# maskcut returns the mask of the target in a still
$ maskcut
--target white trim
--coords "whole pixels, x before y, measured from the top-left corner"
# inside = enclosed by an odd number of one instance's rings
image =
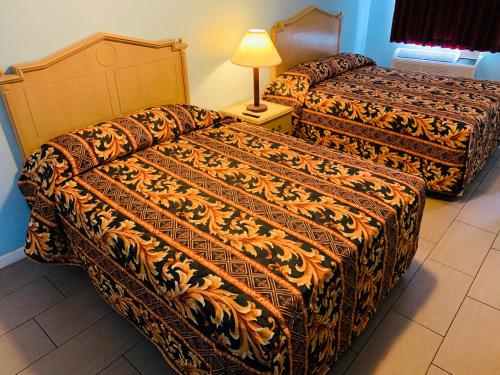
[[[25,253],[24,252],[24,247],[15,250],[4,255],[0,256],[0,269],[1,269],[26,257]]]

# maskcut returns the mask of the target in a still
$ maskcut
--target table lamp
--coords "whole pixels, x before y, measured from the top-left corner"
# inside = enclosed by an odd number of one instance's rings
[[[267,106],[259,102],[259,67],[268,67],[277,65],[281,63],[281,59],[267,32],[261,29],[251,29],[246,32],[238,48],[230,60],[235,64],[253,68],[254,90],[254,103],[247,105],[247,110],[254,112],[266,112]]]

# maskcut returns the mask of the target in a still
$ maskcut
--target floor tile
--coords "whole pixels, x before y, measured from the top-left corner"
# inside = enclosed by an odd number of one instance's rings
[[[23,287],[44,276],[48,273],[55,269],[53,265],[37,263],[27,258],[25,258],[0,270],[0,298]]]
[[[0,335],[26,321],[64,299],[64,296],[45,278],[43,278],[19,290],[0,299]]]
[[[393,309],[412,319],[416,322],[442,335],[444,335],[449,327],[465,296],[473,280],[473,278],[460,272],[428,259],[417,273],[394,306]]]
[[[470,275],[475,276],[488,252],[496,236],[490,232],[459,222],[454,222],[445,233],[430,255],[429,258],[440,262]]]
[[[402,289],[398,287],[394,287],[384,299],[377,311],[371,318],[368,324],[365,329],[361,334],[361,335],[354,339],[352,343],[351,349],[356,352],[359,352],[366,343],[377,327],[380,323],[385,317],[395,302],[399,297],[402,293]]]
[[[478,191],[464,207],[458,216],[457,220],[489,231],[497,234],[500,230],[500,197],[485,194]]]
[[[176,374],[169,366],[158,350],[152,343],[147,340],[143,340],[143,341],[124,355],[133,366],[143,375],[150,375],[163,374],[165,375]]]
[[[47,275],[47,276],[56,286],[64,295],[68,297],[76,293],[84,287],[91,285],[88,277],[85,272],[81,268],[74,266],[65,265],[61,265],[55,270]]]
[[[500,311],[479,302],[466,298],[450,329],[448,334],[438,352],[434,361],[436,365],[455,375],[468,375],[472,374],[491,375],[496,375],[500,374],[500,322]]]
[[[0,374],[7,375],[16,374],[50,351],[55,347],[48,337],[37,324],[32,320],[28,321],[0,338]]]
[[[492,247],[495,249],[500,250],[500,233],[499,233],[496,238],[496,239],[493,244]]]
[[[498,158],[494,155],[492,155],[487,161],[484,166],[476,177],[475,179],[481,182],[486,178],[489,173],[496,163]]]
[[[485,260],[477,276],[474,281],[469,293],[470,296],[476,299],[494,307],[500,309],[500,251],[491,250]]]
[[[373,375],[398,375],[405,374],[412,375],[425,374],[441,342],[442,338],[437,334],[395,312],[391,311],[377,329],[366,345],[350,367],[347,374],[352,375],[368,374]]]
[[[500,168],[493,167],[486,176],[479,186],[477,190],[490,195],[500,196]]]
[[[131,364],[125,359],[125,358],[121,357],[105,369],[98,374],[101,375],[141,375],[137,370],[133,368]]]
[[[345,374],[349,366],[352,362],[356,356],[356,353],[350,350],[348,350],[348,351],[344,353],[338,362],[334,365],[332,367],[328,373],[326,374],[329,375],[341,375]]]
[[[54,306],[36,317],[37,321],[54,342],[59,346],[66,341],[82,331],[111,311],[111,309],[91,286],[87,286],[79,292]]]
[[[431,251],[435,245],[435,243],[426,240],[422,238],[419,238],[418,248],[416,253],[412,261],[408,270],[403,274],[399,283],[398,284],[401,288],[405,288],[408,285],[412,278],[427,258]]]
[[[420,237],[432,242],[436,243],[459,213],[461,209],[448,202],[431,198],[427,198],[426,201],[420,232]]]
[[[449,375],[449,373],[434,365],[431,365],[428,370],[426,374],[427,375]]]
[[[447,203],[457,208],[463,208],[465,205],[470,199],[476,191],[481,182],[479,180],[475,179],[469,184],[469,185],[463,193],[461,197],[442,198],[444,199],[437,198],[438,200],[442,200]]]
[[[20,373],[23,375],[33,374],[68,375],[82,375],[95,374],[103,370],[125,352],[138,343],[142,338],[138,331],[127,321],[115,313],[111,313],[100,321],[63,345],[50,353]]]

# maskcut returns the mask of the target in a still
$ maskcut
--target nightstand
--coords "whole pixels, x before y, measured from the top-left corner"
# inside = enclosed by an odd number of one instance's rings
[[[261,100],[261,102],[267,105],[268,109],[264,112],[256,113],[250,112],[246,110],[246,105],[254,101],[249,100],[221,110],[223,112],[232,116],[237,117],[251,124],[265,127],[267,129],[278,131],[283,133],[290,134],[291,130],[291,121],[293,109],[294,108],[270,102]],[[259,117],[252,117],[243,114],[243,112],[251,113]]]

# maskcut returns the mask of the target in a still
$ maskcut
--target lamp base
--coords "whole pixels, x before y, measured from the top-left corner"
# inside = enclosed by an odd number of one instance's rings
[[[267,109],[268,108],[267,105],[261,103],[257,106],[256,106],[252,103],[250,104],[248,104],[246,108],[248,111],[260,113],[258,112],[265,112]]]

